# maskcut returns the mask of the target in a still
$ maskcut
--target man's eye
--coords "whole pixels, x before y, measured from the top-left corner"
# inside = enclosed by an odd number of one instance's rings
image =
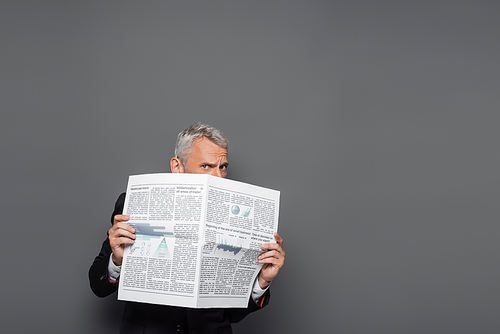
[[[227,170],[227,166],[225,165],[223,165],[219,167],[221,170]]]
[[[202,167],[200,168],[207,169],[209,166],[205,164],[204,164],[200,166]]]

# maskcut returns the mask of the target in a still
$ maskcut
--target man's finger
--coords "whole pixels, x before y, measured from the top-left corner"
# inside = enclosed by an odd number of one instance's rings
[[[131,226],[126,223],[118,222],[116,223],[115,223],[111,229],[113,231],[121,230],[125,230],[131,233],[135,233],[135,229]]]
[[[274,258],[282,259],[283,257],[283,255],[279,252],[275,250],[271,250],[273,251],[270,251],[263,253],[258,257],[259,259]]]
[[[274,237],[277,243],[282,247],[283,243],[283,239],[276,231],[274,234]]]
[[[268,244],[263,244],[261,245],[261,249],[269,251],[271,250],[275,250],[281,253],[283,252],[282,246],[277,243],[270,243]]]
[[[127,215],[115,215],[114,218],[114,223],[125,221],[127,221],[131,218]]]
[[[120,237],[115,241],[118,241],[117,245],[130,245],[135,243],[135,240],[132,239],[128,237]]]
[[[113,227],[111,231],[110,232],[110,237],[114,238],[124,236],[135,239],[135,230],[131,227],[127,225],[127,227]]]

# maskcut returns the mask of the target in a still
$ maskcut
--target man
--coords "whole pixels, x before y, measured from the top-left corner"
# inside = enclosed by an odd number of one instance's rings
[[[275,232],[276,243],[263,244],[260,248],[269,250],[259,256],[259,261],[263,266],[254,284],[251,296],[247,308],[207,309],[196,309],[127,302],[120,332],[127,333],[232,333],[230,324],[241,320],[248,314],[265,306],[270,300],[269,286],[277,275],[284,263],[285,253],[282,248],[283,239]],[[222,132],[210,126],[202,124],[196,124],[183,131],[178,135],[175,154],[170,163],[172,173],[186,173],[207,174],[225,178],[227,174],[228,164],[228,143]],[[133,228],[126,223],[129,219],[127,215],[122,215],[125,196],[124,192],[118,199],[111,219],[113,225],[108,231],[108,238],[104,241],[100,253],[95,259],[89,271],[89,277],[92,290],[97,296],[104,297],[118,290],[118,284],[125,247],[134,243],[135,236]]]

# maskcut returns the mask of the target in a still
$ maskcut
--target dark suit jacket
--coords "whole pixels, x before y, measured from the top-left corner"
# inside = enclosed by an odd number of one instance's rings
[[[269,288],[263,298],[262,306],[257,305],[250,297],[247,308],[209,309],[196,309],[157,305],[142,303],[126,302],[125,310],[120,332],[125,333],[226,333],[232,333],[231,323],[238,322],[250,313],[264,307],[269,301],[270,296]],[[108,237],[102,244],[101,250],[89,270],[89,278],[92,291],[99,297],[105,297],[117,291],[118,283],[111,283],[108,278],[108,262],[112,252]],[[114,216],[123,212],[125,193],[121,193],[117,201],[111,219],[112,224]]]

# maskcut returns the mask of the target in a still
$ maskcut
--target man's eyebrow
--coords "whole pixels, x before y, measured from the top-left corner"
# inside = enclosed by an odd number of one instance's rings
[[[211,162],[201,162],[200,165],[207,165],[212,167],[216,165],[217,165],[217,163]]]
[[[201,162],[200,165],[207,165],[212,167],[218,165],[218,162]],[[221,166],[228,166],[229,164],[229,162],[227,161],[222,163],[221,162]]]

